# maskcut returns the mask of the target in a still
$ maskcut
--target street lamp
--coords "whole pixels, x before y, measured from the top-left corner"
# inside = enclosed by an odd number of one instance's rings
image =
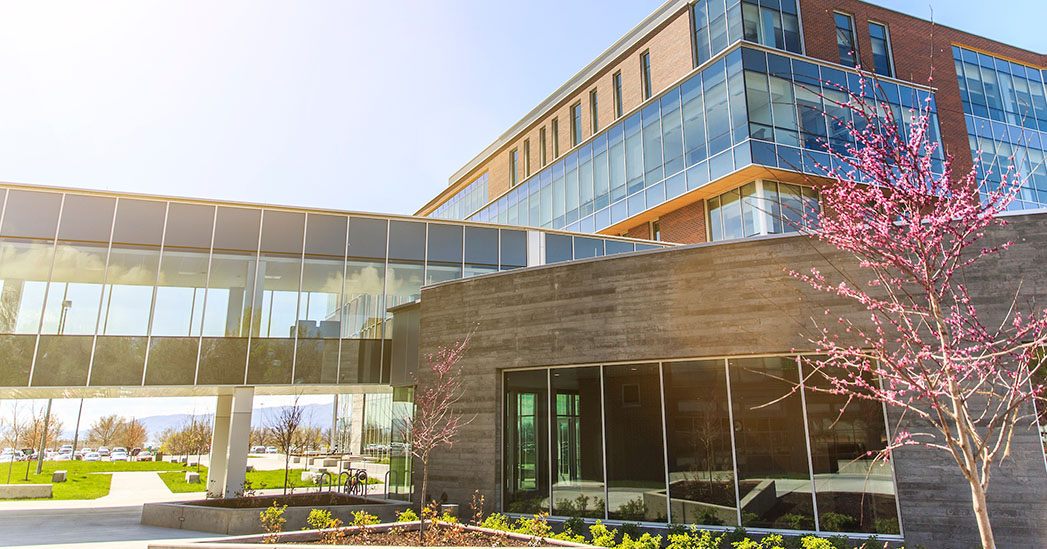
[[[48,399],[48,403],[46,409],[38,455],[36,474],[38,475],[42,473],[42,463],[44,459],[44,455],[49,427],[49,418],[52,405],[54,399]],[[65,298],[68,293],[68,284],[66,284],[65,293],[63,297],[58,329],[58,335],[63,335],[65,323],[67,319],[68,310],[72,307],[72,301]],[[78,419],[77,430],[79,426],[79,415]],[[81,402],[81,411],[82,409],[82,400]]]

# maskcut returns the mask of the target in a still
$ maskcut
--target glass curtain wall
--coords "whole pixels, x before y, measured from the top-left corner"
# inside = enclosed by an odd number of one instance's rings
[[[540,369],[504,372],[504,511],[515,513],[549,512],[555,516],[573,516],[639,522],[654,522],[849,533],[900,534],[891,463],[874,463],[867,456],[884,448],[888,439],[882,405],[871,403],[845,404],[839,398],[819,391],[827,381],[810,381],[804,391],[793,391],[802,378],[798,356],[776,356]]]
[[[827,145],[842,153],[852,141],[845,125],[832,119],[849,120],[849,112],[821,98],[840,100],[846,96],[836,85],[854,92],[860,92],[858,73],[752,47],[739,46],[719,53],[680,85],[669,89],[572,150],[507,193],[491,201],[468,219],[583,232],[598,232],[752,164],[818,175],[840,164],[825,151]],[[914,122],[910,109],[922,106],[930,91],[880,78],[881,95],[906,133]],[[931,95],[931,141],[940,142],[935,104]],[[932,165],[939,170],[944,157],[940,148],[932,154]],[[759,13],[778,13],[779,6],[758,8]]]
[[[309,213],[307,221],[301,288],[298,299],[297,337],[294,376],[294,383],[337,383],[342,309],[347,241],[348,217]]]
[[[1014,210],[1042,208],[1047,204],[1047,97],[1047,69],[1020,64],[953,45],[953,55],[971,151],[979,176],[995,186],[1012,163],[1025,183],[1010,207]]]
[[[271,383],[290,383],[293,378],[293,369],[304,239],[305,215],[300,213],[265,210],[263,214],[259,256],[253,299],[247,380],[248,384]]]

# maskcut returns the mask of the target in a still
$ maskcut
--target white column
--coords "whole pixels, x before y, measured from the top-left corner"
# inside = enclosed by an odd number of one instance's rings
[[[363,432],[364,412],[366,400],[366,394],[352,394],[350,426],[350,444],[349,453],[353,455],[361,455],[363,452]]]
[[[237,387],[234,391],[232,402],[232,412],[229,425],[228,444],[228,453],[224,483],[224,497],[233,497],[243,491],[245,479],[249,446],[254,387]]]
[[[233,398],[231,394],[218,396],[212,436],[207,487],[207,496],[213,498],[223,497],[224,491],[226,469],[228,449],[230,420]]]

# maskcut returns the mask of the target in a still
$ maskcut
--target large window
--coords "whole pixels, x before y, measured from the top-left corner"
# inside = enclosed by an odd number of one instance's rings
[[[892,61],[888,31],[886,26],[882,24],[873,22],[869,22],[869,28],[874,64],[875,73],[889,77],[893,76]]]
[[[850,67],[855,67],[858,63],[858,59],[857,44],[855,38],[855,31],[853,19],[850,15],[835,12],[834,15],[836,38],[838,49],[840,63]]]
[[[874,464],[868,456],[884,448],[888,437],[881,403],[849,403],[823,391],[829,384],[820,373],[804,370],[808,363],[797,356],[772,356],[753,358],[725,358],[508,371],[504,375],[504,511],[519,513],[551,512],[553,516],[725,526],[887,535],[900,535],[891,462]]]
[[[800,26],[795,0],[744,0],[740,3],[720,0],[697,0],[692,8],[695,32],[695,58],[699,66],[704,64],[736,41],[743,39],[795,53],[802,53]]]
[[[758,3],[747,0],[741,4],[744,39],[771,47],[796,53],[801,53],[799,23],[794,3],[789,0],[782,1],[780,7],[778,2],[764,2]]]

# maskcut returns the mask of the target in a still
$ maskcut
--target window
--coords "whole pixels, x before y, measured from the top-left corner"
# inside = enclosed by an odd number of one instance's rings
[[[539,150],[540,167],[544,167],[547,163],[547,154],[546,131],[544,127],[539,130],[539,142],[540,152]]]
[[[650,222],[650,230],[651,240],[661,241],[660,234],[660,221],[656,219]]]
[[[509,165],[510,175],[510,187],[516,186],[518,182],[518,149],[513,149],[510,153],[510,161]]]
[[[853,67],[857,66],[857,49],[854,32],[853,20],[851,16],[837,12],[834,15],[836,27],[836,32],[837,42],[841,64]]]
[[[622,116],[623,112],[622,89],[622,76],[620,70],[613,75],[613,94],[615,113],[615,117],[616,119]]]
[[[591,90],[589,95],[591,135],[595,135],[599,130],[598,113],[598,94],[596,89]]]
[[[890,47],[888,33],[886,26],[878,23],[869,22],[869,29],[871,41],[875,73],[881,75],[891,77],[893,76]]]
[[[557,158],[559,155],[558,130],[558,119],[554,118],[551,123],[552,143],[553,159]]]
[[[767,3],[763,2],[758,5],[755,1],[743,3],[741,7],[742,13],[742,28],[744,39],[767,46],[796,53],[801,53],[799,26],[799,22],[794,2],[788,0],[781,2],[780,7],[778,2]]]
[[[524,157],[523,161],[524,165],[524,173],[525,177],[529,177],[531,172],[530,159],[530,144],[529,139],[525,139],[523,145],[523,153]]]
[[[581,108],[580,102],[571,106],[570,111],[571,146],[573,147],[578,145],[582,140]]]
[[[812,188],[765,180],[752,182],[707,200],[707,209],[710,219],[710,241],[737,239],[759,235],[812,231],[816,229],[819,212],[819,200],[817,191]]]
[[[641,55],[641,79],[643,91],[643,99],[645,100],[650,98],[652,94],[651,71],[650,56],[650,52],[646,52]]]

